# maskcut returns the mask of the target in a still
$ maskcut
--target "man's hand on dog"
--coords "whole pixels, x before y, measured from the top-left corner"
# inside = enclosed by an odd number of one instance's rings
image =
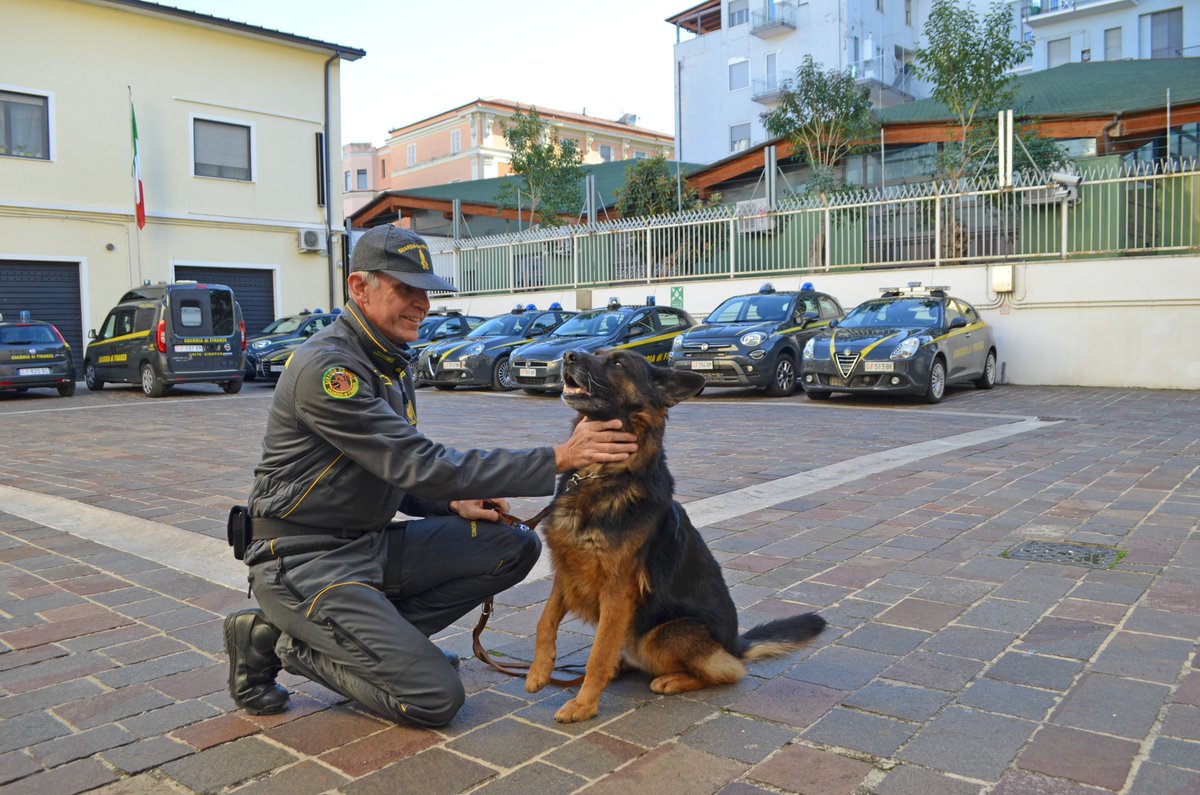
[[[622,430],[621,419],[604,420],[582,420],[576,424],[571,437],[564,443],[555,447],[556,471],[560,473],[573,471],[594,463],[613,463],[627,460],[637,449],[636,436]]]
[[[481,520],[495,522],[501,521],[501,511],[506,514],[510,512],[508,501],[503,498],[493,498],[488,500],[464,500],[450,501],[449,506],[450,510],[461,518],[469,520]]]

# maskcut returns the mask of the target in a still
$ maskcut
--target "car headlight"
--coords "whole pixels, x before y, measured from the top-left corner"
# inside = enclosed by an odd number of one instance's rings
[[[678,350],[683,347],[683,335],[677,335],[672,342],[672,350]]]
[[[762,344],[765,339],[765,335],[760,332],[751,332],[742,336],[739,341],[743,346],[750,347],[756,347]]]
[[[483,351],[486,346],[485,343],[480,342],[472,345],[466,349],[460,358],[466,358],[477,355]]]
[[[894,360],[912,358],[920,347],[921,341],[920,337],[911,337],[906,339],[899,344],[891,351],[890,358]]]
[[[812,360],[815,356],[815,336],[807,341],[803,349],[802,355],[805,360]]]
[[[260,350],[267,348],[271,346],[271,341],[263,340],[252,342],[251,346],[253,349]]]

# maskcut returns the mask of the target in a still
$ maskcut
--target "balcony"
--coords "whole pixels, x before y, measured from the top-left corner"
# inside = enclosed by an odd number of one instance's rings
[[[1137,0],[1031,0],[1029,4],[1029,15],[1024,22],[1031,28],[1038,28],[1069,20],[1073,20],[1088,16],[1129,8],[1137,6]]]
[[[780,100],[785,90],[785,84],[788,77],[787,73],[780,72],[762,77],[753,78],[751,100],[763,104],[772,104]]]
[[[788,2],[774,2],[766,0],[762,10],[752,11],[750,33],[760,38],[769,38],[794,31],[796,27],[794,6]]]

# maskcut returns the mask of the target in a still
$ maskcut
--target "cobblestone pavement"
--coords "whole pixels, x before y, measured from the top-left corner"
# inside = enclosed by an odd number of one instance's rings
[[[740,684],[667,698],[652,694],[643,676],[627,675],[607,689],[596,720],[558,726],[552,714],[570,694],[552,687],[538,694],[469,658],[461,666],[469,697],[460,715],[442,731],[419,730],[378,720],[307,680],[283,674],[293,698],[285,714],[255,718],[232,708],[219,626],[224,613],[245,605],[244,571],[223,546],[224,513],[247,496],[272,390],[256,382],[234,397],[205,386],[179,389],[159,401],[120,387],[61,400],[48,391],[0,398],[0,793],[320,792],[669,793],[1140,793],[1200,793],[1200,395],[1181,392],[1024,387],[953,391],[940,407],[839,398],[820,404],[715,389],[673,410],[667,445],[680,499],[697,515],[714,495],[772,494],[771,485],[801,473],[843,473],[701,529],[724,569],[743,624],[814,608],[830,621],[830,629],[799,653],[755,665]],[[421,426],[431,437],[462,446],[529,446],[563,439],[572,415],[555,400],[524,395],[425,391],[420,394]],[[549,580],[539,576],[503,594],[484,638],[489,650],[526,660]],[[1124,553],[1110,569],[1015,559],[1002,554],[1030,540],[1106,545]],[[95,541],[95,519],[153,528],[209,567],[165,563],[153,544]],[[1026,431],[929,454],[919,442],[999,429],[1033,416],[1050,422]],[[586,660],[590,628],[568,621],[558,643],[566,662]],[[473,614],[436,638],[446,647],[468,656]],[[881,452],[898,455],[893,466],[858,478],[843,474]],[[545,500],[517,500],[518,515],[535,512]]]

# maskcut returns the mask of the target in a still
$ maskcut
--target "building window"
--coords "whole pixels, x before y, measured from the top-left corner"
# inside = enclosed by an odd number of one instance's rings
[[[356,189],[362,191],[368,189],[368,177],[366,169],[358,169],[356,173]]]
[[[728,69],[728,87],[729,91],[740,90],[748,87],[749,83],[750,69],[750,62],[746,59],[729,62]]]
[[[913,25],[912,14],[912,0],[905,0],[905,24],[909,26]]]
[[[730,0],[728,7],[729,28],[745,24],[749,21],[749,0]]]
[[[738,152],[749,148],[750,142],[751,126],[749,122],[740,123],[730,126],[730,152]]]
[[[351,172],[347,170],[344,173],[344,191],[349,193],[352,189],[351,176]]]
[[[1053,68],[1070,62],[1070,37],[1065,37],[1058,39],[1052,40],[1047,43],[1047,68]]]
[[[1122,56],[1122,28],[1118,27],[1104,30],[1104,60],[1109,61],[1121,60]]]
[[[647,153],[642,151],[635,151],[632,158],[636,160],[645,159],[648,157]]]
[[[1174,58],[1182,57],[1182,8],[1177,8],[1169,10],[1140,16],[1143,35],[1149,29],[1150,59]],[[1142,41],[1147,40],[1144,35]]]
[[[450,150],[451,154],[458,154],[461,150],[461,130],[455,129],[450,132]]]
[[[253,127],[249,125],[193,117],[193,137],[194,175],[251,182],[253,178],[252,152]]]
[[[416,164],[416,148],[415,144],[408,144],[406,151],[406,165],[410,167]]]
[[[613,149],[611,145],[605,144],[599,144],[599,152],[601,159],[605,162],[611,162],[613,158]]]
[[[875,4],[877,12],[884,13],[884,0],[875,0]]]
[[[50,160],[50,104],[48,96],[0,90],[0,155],[46,160]]]
[[[386,159],[381,159],[380,164],[380,179],[385,180],[387,176]]]
[[[324,134],[318,131],[315,135],[315,158],[317,204],[319,206],[324,207],[326,202],[326,193],[327,187],[332,187],[326,184],[327,177],[326,168],[326,155],[324,143]]]

